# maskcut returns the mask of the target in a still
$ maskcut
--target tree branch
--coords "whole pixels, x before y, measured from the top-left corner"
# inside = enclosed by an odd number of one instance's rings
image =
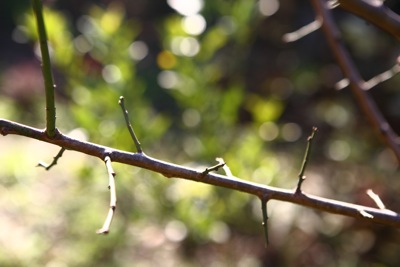
[[[388,33],[394,36],[400,41],[400,16],[382,4],[385,1],[377,0],[376,1],[370,0],[338,0],[339,7],[356,15],[377,26]]]
[[[0,119],[0,134],[4,135],[13,134],[23,136],[52,144],[99,158],[103,161],[108,155],[111,161],[139,167],[159,173],[169,177],[181,178],[227,188],[234,190],[243,192],[257,196],[261,199],[266,195],[270,201],[272,199],[289,202],[300,205],[331,213],[344,215],[400,228],[400,214],[386,209],[384,210],[338,201],[306,194],[296,194],[294,190],[283,189],[259,184],[243,180],[230,176],[230,177],[213,173],[202,174],[204,170],[198,170],[163,161],[150,157],[143,153],[131,153],[100,145],[71,138],[59,132],[58,131],[54,138],[49,138],[43,130],[38,129],[14,122],[8,120]],[[371,216],[364,216],[361,214],[368,214]]]
[[[326,38],[333,52],[340,67],[347,78],[352,92],[356,99],[358,104],[376,131],[382,138],[388,147],[392,150],[396,157],[400,167],[400,148],[397,135],[393,130],[380,111],[373,100],[365,91],[365,83],[340,38],[340,33],[335,24],[329,10],[325,6],[323,0],[311,0],[314,8],[317,14],[323,20],[322,28]]]

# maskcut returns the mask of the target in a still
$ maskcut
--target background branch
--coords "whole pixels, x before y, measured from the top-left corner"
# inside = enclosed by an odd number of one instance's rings
[[[330,12],[324,4],[324,1],[318,0],[311,0],[312,3],[316,12],[323,20],[322,27],[323,31],[332,51],[333,52],[340,67],[347,78],[352,92],[355,97],[358,104],[376,131],[382,138],[387,145],[393,152],[400,166],[400,149],[398,141],[398,137],[384,117],[373,100],[365,91],[364,85],[365,83],[357,69],[348,52],[341,40],[340,33],[335,24]]]
[[[339,0],[339,7],[356,15],[377,26],[388,33],[394,36],[400,40],[400,16],[382,4],[385,1],[357,0]]]

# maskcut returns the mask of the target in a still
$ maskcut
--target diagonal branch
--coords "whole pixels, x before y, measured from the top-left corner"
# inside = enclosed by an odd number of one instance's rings
[[[349,82],[352,92],[355,97],[358,104],[376,131],[382,138],[386,144],[394,153],[397,159],[399,166],[400,164],[400,148],[397,135],[393,130],[382,114],[373,100],[365,91],[365,83],[341,40],[339,31],[337,28],[329,11],[325,6],[323,0],[311,0],[314,8],[317,14],[323,21],[322,28],[324,33],[340,67],[347,78]]]
[[[112,161],[142,168],[165,175],[168,177],[175,177],[227,188],[234,190],[243,192],[257,196],[260,198],[267,195],[269,199],[284,201],[304,206],[331,213],[344,215],[373,222],[400,228],[400,214],[389,210],[384,210],[348,203],[329,199],[306,194],[296,194],[294,190],[283,189],[259,184],[239,179],[235,177],[209,173],[202,175],[203,170],[198,170],[159,160],[148,156],[143,153],[131,153],[71,138],[58,132],[54,138],[49,138],[44,131],[11,121],[0,119],[0,134],[4,135],[13,134],[35,139],[63,147],[69,150],[73,150],[102,159],[109,156]],[[362,213],[372,215],[363,217]]]

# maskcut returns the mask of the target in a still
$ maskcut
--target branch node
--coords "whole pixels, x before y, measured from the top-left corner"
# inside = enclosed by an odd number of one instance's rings
[[[141,145],[131,125],[129,117],[128,112],[125,107],[124,101],[124,97],[122,96],[120,96],[119,103],[120,106],[124,115],[125,121],[131,136],[135,144],[137,152],[140,153],[144,152],[143,151],[141,147]]]
[[[313,127],[312,130],[311,134],[307,139],[307,144],[304,156],[303,161],[298,177],[299,177],[297,187],[295,193],[297,194],[301,193],[301,186],[304,181],[306,178],[306,176],[304,174],[308,161],[311,149],[312,142],[317,131],[317,127]]]
[[[53,161],[49,164],[47,164],[43,162],[39,162],[37,166],[38,167],[42,167],[46,170],[48,171],[50,168],[57,164],[59,158],[61,158],[63,154],[66,149],[62,147],[56,156],[53,157]]]

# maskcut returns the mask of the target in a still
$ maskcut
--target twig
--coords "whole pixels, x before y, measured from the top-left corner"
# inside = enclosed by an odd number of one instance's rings
[[[317,128],[313,126],[311,134],[307,139],[307,144],[303,160],[302,164],[298,177],[299,178],[296,190],[295,192],[297,193],[301,193],[301,186],[305,179],[304,173],[307,165],[311,149],[311,145],[316,132],[317,132]]]
[[[321,23],[322,24],[320,20],[317,19],[312,22],[308,24],[293,32],[284,34],[282,38],[284,42],[288,42],[287,43],[296,41],[309,34],[317,30],[321,27]]]
[[[206,168],[202,173],[202,175],[206,175],[212,171],[216,171],[220,168],[224,166],[225,166],[226,163],[224,162],[219,162],[219,163],[213,166],[209,167]]]
[[[52,167],[57,164],[58,159],[62,157],[63,154],[66,149],[62,147],[58,153],[53,159],[53,161],[49,164],[47,166],[47,164],[43,162],[39,162],[37,166],[38,167],[42,167],[46,169],[47,170],[48,170]]]
[[[391,78],[397,74],[400,73],[400,66],[397,62],[397,64],[393,66],[393,67],[386,71],[377,75],[371,79],[366,82],[365,81],[365,86],[367,90],[368,90],[385,81]]]
[[[46,99],[46,132],[50,138],[56,136],[56,116],[55,99],[54,92],[55,86],[53,80],[53,76],[51,66],[45,25],[43,15],[42,5],[41,0],[32,0],[32,5],[36,18],[39,41],[41,51],[42,65],[42,72],[44,80],[45,85]]]
[[[129,119],[128,112],[125,107],[124,101],[124,97],[122,96],[120,96],[119,103],[123,112],[125,120],[126,123],[131,136],[134,142],[138,153],[142,153],[143,151],[141,147],[141,145],[133,129]]]
[[[97,234],[108,234],[109,232],[110,226],[113,219],[117,203],[116,191],[115,182],[115,175],[116,175],[113,169],[111,164],[111,160],[109,156],[106,156],[104,160],[107,169],[109,180],[110,200],[110,208],[107,216],[102,228],[96,231]]]
[[[366,192],[369,197],[374,201],[378,208],[384,210],[382,209],[386,209],[385,205],[384,204],[380,198],[379,195],[378,195],[371,190],[373,189],[368,189]]]
[[[265,197],[265,196],[261,198],[261,206],[263,218],[263,222],[262,224],[264,229],[265,243],[265,247],[267,247],[269,243],[268,225],[268,220],[267,207],[268,197]]]
[[[230,177],[234,176],[233,175],[229,167],[225,162],[223,158],[218,157],[217,159],[216,157],[216,161],[220,163],[220,164],[225,163],[222,167],[226,175],[226,176]]]
[[[372,126],[381,137],[388,147],[392,150],[396,157],[399,165],[400,165],[400,148],[397,135],[390,126],[374,102],[365,91],[364,82],[348,53],[340,38],[340,34],[336,26],[330,13],[325,6],[323,0],[311,0],[312,3],[316,12],[323,20],[322,28],[330,46],[335,56],[340,67],[347,78],[351,87],[352,92],[355,97],[360,108],[369,120]]]
[[[199,176],[198,170],[162,161],[148,156],[143,153],[132,153],[83,141],[74,139],[60,133],[56,135],[56,138],[50,138],[41,130],[11,121],[0,119],[0,135],[14,134],[35,139],[60,146],[65,148],[103,159],[111,153],[113,161],[150,170],[162,174],[167,174],[171,177],[181,178],[227,188],[234,190],[243,192],[260,197],[267,195],[271,199],[288,202],[312,208],[330,213],[339,214],[356,218],[362,218],[369,221],[393,226],[400,229],[400,214],[386,209],[384,210],[353,204],[306,194],[294,194],[293,190],[283,189],[242,180],[232,176],[228,176],[211,173],[202,177]],[[360,209],[374,217],[372,218],[364,217],[360,217]]]

